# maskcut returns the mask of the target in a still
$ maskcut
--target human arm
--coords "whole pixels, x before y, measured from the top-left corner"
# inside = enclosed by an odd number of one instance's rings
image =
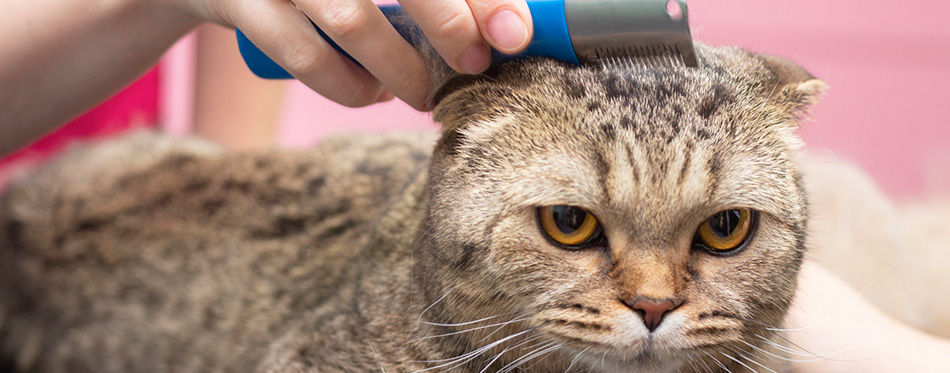
[[[101,102],[142,74],[157,61],[167,48],[199,23],[197,18],[187,16],[165,4],[123,0],[37,0],[33,1],[4,1],[0,7],[0,78],[0,140],[0,154],[5,154],[54,129],[62,123]]]
[[[198,27],[196,57],[194,114],[192,130],[193,134],[213,141],[230,150],[241,151],[265,148],[274,145],[278,120],[287,84],[281,80],[266,80],[255,77],[243,62],[234,39],[234,31],[211,23]]]
[[[855,372],[940,371],[950,367],[950,341],[933,336],[904,324],[884,313],[859,296],[859,294],[826,270],[815,264],[806,262],[800,275],[799,290],[787,320],[787,335],[791,343],[787,345],[800,353],[795,358],[795,370],[799,372],[828,372],[851,371]]]
[[[367,0],[288,1],[184,0],[37,0],[1,2],[0,8],[0,85],[0,112],[4,113],[0,126],[0,154],[8,153],[103,100],[151,67],[173,42],[205,21],[241,28],[250,39],[292,74],[320,94],[346,106],[362,106],[391,98],[390,92],[418,109],[424,109],[429,86],[422,58],[392,27],[373,3]],[[479,72],[489,65],[489,44],[504,52],[514,52],[524,48],[530,39],[531,27],[530,15],[524,0],[404,0],[402,4],[418,23],[435,47],[451,66],[464,72]],[[310,18],[367,68],[361,68],[336,52],[313,29],[306,17]]]

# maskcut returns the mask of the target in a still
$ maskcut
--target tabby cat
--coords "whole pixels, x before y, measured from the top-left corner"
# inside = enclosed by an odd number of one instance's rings
[[[143,134],[76,151],[8,188],[0,206],[0,350],[12,369],[27,372],[411,372],[434,371],[481,372],[652,372],[790,370],[774,342],[796,288],[796,278],[805,250],[806,203],[795,155],[801,144],[795,133],[799,118],[824,87],[794,63],[737,49],[697,46],[701,67],[649,67],[612,64],[575,66],[541,58],[506,62],[482,76],[443,78],[434,91],[435,120],[442,124],[441,134],[362,135],[328,140],[310,150],[228,155],[203,142]]]

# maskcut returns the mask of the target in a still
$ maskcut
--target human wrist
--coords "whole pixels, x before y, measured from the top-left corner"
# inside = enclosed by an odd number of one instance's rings
[[[0,87],[0,111],[6,115],[0,126],[4,135],[0,137],[0,154],[12,151],[102,101],[143,74],[179,39],[197,26],[201,21],[156,0],[91,0],[78,2],[70,0],[38,0],[29,2],[11,1],[8,12],[17,15],[0,22],[0,34],[17,36],[0,39]],[[82,89],[83,95],[75,95],[76,89]]]
[[[130,15],[146,15],[161,24],[163,30],[176,31],[183,34],[193,30],[206,21],[206,19],[189,7],[191,1],[183,0],[104,0],[111,1],[117,5],[121,12]]]

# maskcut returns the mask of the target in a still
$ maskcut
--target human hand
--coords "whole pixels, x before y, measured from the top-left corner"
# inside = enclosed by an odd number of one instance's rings
[[[368,0],[274,0],[252,1],[217,0],[145,0],[169,2],[193,16],[228,26],[240,28],[252,42],[286,70],[319,94],[346,106],[357,107],[391,99],[394,95],[419,110],[431,109],[424,106],[429,90],[424,61],[417,51],[392,27],[375,4]],[[401,5],[418,24],[433,46],[452,68],[462,73],[480,73],[490,65],[490,46],[504,53],[515,53],[526,47],[533,31],[531,17],[525,0],[402,0]],[[362,64],[364,69],[337,53],[311,26],[308,17],[339,45]]]
[[[924,372],[947,371],[948,365],[946,357],[950,352],[950,340],[930,335],[903,323],[878,309],[854,290],[827,270],[806,260],[801,268],[798,292],[789,312],[785,332],[789,346],[783,348],[790,349],[795,356],[792,361],[796,372],[832,372],[841,371],[872,372],[919,371]]]

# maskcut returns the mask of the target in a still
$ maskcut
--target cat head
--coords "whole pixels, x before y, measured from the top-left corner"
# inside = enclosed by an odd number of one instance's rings
[[[794,156],[801,143],[795,133],[800,118],[824,86],[792,62],[736,49],[698,46],[700,68],[651,68],[618,64],[574,66],[541,58],[502,64],[484,76],[450,80],[436,96],[435,118],[444,128],[430,165],[429,204],[423,257],[429,301],[440,300],[431,316],[447,323],[481,322],[467,326],[510,323],[463,334],[476,348],[512,335],[508,343],[536,338],[520,347],[549,346],[554,353],[609,366],[685,364],[724,351],[734,357],[761,344],[772,327],[779,327],[792,299],[804,250],[806,202]]]

